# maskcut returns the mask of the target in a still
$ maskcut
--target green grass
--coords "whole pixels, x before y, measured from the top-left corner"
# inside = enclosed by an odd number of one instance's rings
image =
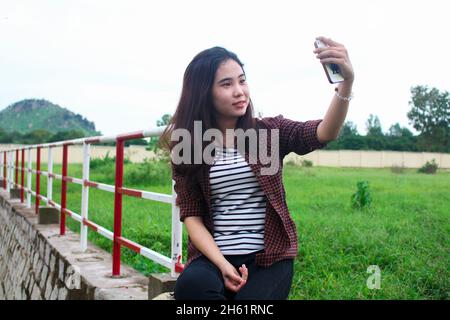
[[[304,168],[288,164],[284,169],[284,179],[289,209],[297,226],[299,241],[299,247],[290,299],[448,299],[449,283],[449,255],[450,171],[440,171],[435,175],[418,174],[415,170],[406,170],[401,174],[392,173],[389,169],[328,168],[322,167]],[[123,236],[168,256],[170,251],[171,205],[124,196],[123,206]],[[145,190],[170,194],[171,190],[170,170],[162,164],[151,166],[147,164],[126,164],[125,169],[125,186]],[[90,189],[89,219],[113,231],[113,211],[114,195],[103,191]],[[153,272],[167,272],[166,268],[159,266],[125,248],[122,251],[122,261],[147,275]],[[368,180],[372,198],[372,208],[359,211],[351,208],[351,196],[356,190],[356,183],[361,180]],[[91,180],[112,184],[114,180],[113,165],[100,165],[91,171]],[[79,213],[81,209],[81,186],[69,184],[68,195],[68,209]],[[377,265],[381,271],[381,288],[372,290],[367,288],[367,267]],[[89,240],[111,253],[111,241],[89,231]],[[71,165],[69,175],[81,178],[81,165]],[[54,200],[60,202],[60,182],[54,182]],[[79,233],[79,224],[68,217],[68,227]],[[186,257],[186,232],[184,232],[184,257]],[[41,179],[42,190],[46,190],[45,179]],[[55,166],[55,172],[60,173],[62,168]]]

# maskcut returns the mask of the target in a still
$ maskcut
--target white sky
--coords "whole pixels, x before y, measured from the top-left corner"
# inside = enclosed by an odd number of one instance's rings
[[[379,116],[384,133],[396,121],[412,130],[406,115],[409,109],[410,87],[421,84],[450,92],[449,68],[450,46],[448,42],[450,1],[395,1],[391,0],[373,1],[287,1],[283,0],[261,1],[230,0],[226,1],[189,1],[39,0],[0,0],[0,109],[25,98],[43,98],[82,115],[96,124],[96,129],[107,135],[152,128],[165,112],[173,115],[180,95],[183,73],[191,59],[202,50],[218,45],[235,52],[244,63],[252,99],[257,111],[262,111],[264,116],[283,115],[288,118],[301,121],[321,118],[325,115],[334,92],[313,52],[313,41],[318,34],[330,37],[346,45],[355,70],[354,98],[346,119],[355,122],[360,133],[365,134],[365,123],[371,113]]]

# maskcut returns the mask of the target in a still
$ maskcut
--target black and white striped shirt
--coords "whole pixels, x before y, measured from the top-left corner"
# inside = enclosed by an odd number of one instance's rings
[[[216,147],[216,153],[213,165],[210,170],[211,204],[214,226],[214,239],[221,251],[225,255],[237,255],[246,254],[264,249],[264,233],[266,202],[266,197],[249,165],[236,149],[232,149],[220,147]]]

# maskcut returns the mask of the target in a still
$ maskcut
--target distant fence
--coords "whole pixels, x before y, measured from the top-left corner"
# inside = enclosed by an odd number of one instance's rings
[[[446,153],[405,152],[385,151],[364,151],[342,150],[331,151],[325,150],[318,150],[304,156],[299,156],[293,153],[289,154],[284,161],[292,161],[298,163],[304,159],[312,161],[315,166],[344,167],[367,168],[383,168],[397,166],[407,168],[420,168],[428,161],[435,160],[439,168],[444,169],[450,169],[450,154]]]
[[[408,152],[386,151],[365,151],[343,150],[330,151],[326,150],[317,150],[304,156],[299,156],[293,153],[289,154],[285,159],[285,162],[290,161],[297,163],[304,159],[312,161],[315,166],[344,167],[379,168],[398,166],[406,168],[420,168],[428,161],[434,159],[440,168],[445,169],[450,169],[450,154],[444,153]],[[155,156],[154,152],[146,150],[146,146],[132,146],[124,148],[124,157],[134,162],[141,162],[145,159],[151,159]],[[91,145],[91,159],[98,158],[104,158],[107,154],[111,157],[115,156],[116,152],[116,147]],[[83,147],[80,145],[73,145],[71,150],[68,163],[83,163]],[[62,164],[62,151],[62,147],[55,147],[53,159],[54,164]],[[0,145],[0,150],[8,150],[21,148],[20,145],[6,145]],[[47,149],[41,150],[43,163],[48,158]],[[36,159],[35,150],[32,150],[32,159]]]

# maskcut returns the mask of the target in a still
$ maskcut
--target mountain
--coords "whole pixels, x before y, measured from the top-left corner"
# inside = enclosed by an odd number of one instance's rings
[[[7,132],[17,131],[23,134],[39,129],[43,129],[55,133],[60,131],[79,130],[85,132],[86,136],[92,136],[101,134],[95,130],[95,124],[78,114],[45,100],[27,99],[15,103],[7,107],[0,112],[0,128]]]

